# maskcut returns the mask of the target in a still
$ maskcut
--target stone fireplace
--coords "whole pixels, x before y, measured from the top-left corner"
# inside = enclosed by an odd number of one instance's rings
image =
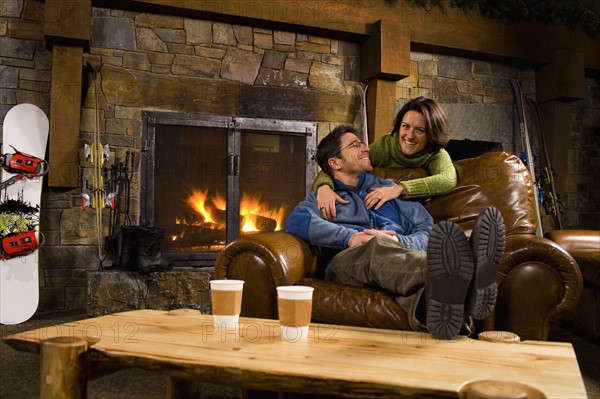
[[[146,275],[112,270],[87,270],[85,296],[88,314],[96,315],[137,308],[167,309],[185,307],[209,311],[208,281],[212,278],[214,262],[223,246],[243,234],[282,229],[287,214],[305,195],[316,174],[317,168],[313,158],[319,138],[337,124],[358,122],[360,113],[359,44],[305,34],[175,16],[110,11],[102,8],[93,8],[91,52],[84,57],[93,65],[100,65],[100,121],[103,140],[110,145],[114,161],[118,163],[126,151],[134,151],[138,163],[131,187],[131,223],[165,229],[162,255],[173,261],[175,268],[171,271]],[[91,88],[82,110],[81,140],[86,142],[93,132],[94,104]],[[75,209],[77,227],[94,223],[85,219],[91,217]],[[76,243],[94,246],[94,236],[91,230],[89,235]]]
[[[314,156],[316,149],[317,126],[313,123],[259,118],[245,118],[157,112],[143,112],[140,199],[140,224],[166,229],[162,255],[178,266],[212,266],[216,258],[225,245],[241,235],[282,230],[288,214],[305,195],[315,177]]]
[[[103,143],[109,144],[114,162],[119,163],[126,151],[134,152],[137,162],[133,179],[129,220],[134,225],[161,227],[166,230],[164,254],[179,266],[211,266],[223,247],[241,234],[249,234],[247,213],[262,226],[255,231],[283,229],[282,221],[297,202],[304,197],[318,169],[312,159],[319,136],[340,123],[352,123],[359,120],[359,44],[301,33],[244,26],[185,17],[143,13],[116,12],[94,7],[92,22],[92,46],[85,60],[99,67],[100,121]],[[90,87],[82,111],[81,141],[88,142],[94,123],[94,87]],[[79,244],[95,244],[87,236]],[[84,175],[90,164],[81,164]],[[267,208],[254,213],[249,208]],[[77,225],[88,225],[80,217]]]

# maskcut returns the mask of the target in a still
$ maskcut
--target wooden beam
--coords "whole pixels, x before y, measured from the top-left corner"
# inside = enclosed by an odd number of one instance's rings
[[[570,102],[585,98],[585,67],[584,57],[582,53],[565,50],[561,50],[554,53],[550,63],[536,71],[536,96],[540,106],[540,116],[542,120],[542,127],[552,165],[556,173],[555,184],[556,191],[565,198],[567,191],[566,177],[568,173],[567,153],[569,146],[571,123],[571,109]]]
[[[80,47],[54,45],[52,53],[52,70],[50,116],[49,165],[50,165],[48,181],[50,187],[79,187],[79,182],[78,176],[79,154],[78,146],[79,142],[81,96],[82,74],[82,63],[83,49]]]
[[[177,79],[144,71],[132,70],[104,63],[101,71],[102,79],[102,93],[110,104],[132,107],[142,107],[168,109],[175,104],[181,104],[186,112],[220,115],[241,115],[248,117],[276,118],[295,120],[336,121],[344,123],[352,123],[352,119],[355,99],[354,95],[322,91],[306,90],[284,87],[252,86],[230,81],[188,76],[181,76]]]
[[[44,31],[47,45],[51,45],[55,43],[75,45],[80,45],[87,49],[89,48],[90,35],[91,29],[91,0],[45,0],[45,20]]]
[[[361,46],[360,50],[361,80],[368,81],[376,78],[397,81],[406,77],[410,74],[410,32],[407,25],[399,25],[387,20],[379,20],[371,26],[371,33],[369,37]]]
[[[375,140],[390,132],[393,126],[393,122],[395,115],[396,82],[382,79],[376,79],[366,82],[368,86],[367,93],[367,102],[368,124],[369,138],[370,142]]]
[[[550,63],[536,71],[536,95],[539,102],[543,102],[552,100],[563,101],[573,101],[585,98],[585,83],[584,56],[582,53],[564,50],[561,50],[554,53]]]

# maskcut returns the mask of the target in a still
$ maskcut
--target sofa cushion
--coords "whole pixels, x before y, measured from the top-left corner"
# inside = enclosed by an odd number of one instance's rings
[[[475,221],[481,211],[487,207],[494,206],[500,211],[504,219],[507,235],[518,234],[534,234],[536,229],[536,221],[534,216],[536,211],[533,193],[533,182],[527,169],[518,157],[501,152],[490,152],[475,158],[464,159],[454,163],[458,177],[458,183],[456,187],[443,195],[432,199],[425,206],[437,222],[443,220],[448,220],[459,224],[469,236]]]
[[[534,216],[536,211],[533,193],[533,181],[526,167],[518,157],[504,152],[490,152],[475,158],[464,159],[454,162],[457,173],[458,183],[456,187],[440,196],[425,200],[425,206],[436,222],[448,220],[459,224],[469,236],[476,218],[482,210],[491,205],[499,209],[503,216],[505,222],[507,234],[535,234],[536,226],[536,220]],[[377,176],[398,181],[424,177],[428,175],[426,169],[379,168],[375,168],[374,172]]]
[[[296,284],[314,287],[313,298],[312,322],[317,322],[343,325],[390,329],[411,330],[406,314],[395,300],[391,293],[367,287],[360,287],[345,285],[340,285],[324,280],[312,278],[303,278]]]

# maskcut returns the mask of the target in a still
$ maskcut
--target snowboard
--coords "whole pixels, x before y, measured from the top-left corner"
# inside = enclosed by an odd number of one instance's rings
[[[0,324],[17,324],[28,320],[37,310],[39,298],[38,255],[41,235],[38,227],[43,174],[47,171],[47,164],[44,160],[49,130],[49,122],[44,112],[35,105],[23,103],[15,106],[8,111],[3,122],[2,169],[0,182],[6,182],[0,193],[0,206],[2,210],[1,236],[2,240],[0,250]],[[31,211],[27,213],[13,212],[14,204],[18,204],[20,209],[24,207]],[[10,218],[19,219],[13,223]],[[24,172],[28,165],[31,168]],[[12,211],[6,212],[7,207]]]

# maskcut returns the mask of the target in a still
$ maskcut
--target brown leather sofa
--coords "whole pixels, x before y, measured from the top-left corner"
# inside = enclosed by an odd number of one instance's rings
[[[426,202],[425,206],[436,221],[449,220],[456,222],[470,235],[476,217],[484,207],[496,206],[504,217],[507,233],[506,250],[497,273],[499,287],[498,300],[494,313],[477,325],[478,330],[503,330],[513,332],[527,340],[547,340],[550,322],[562,316],[576,305],[582,290],[582,277],[575,260],[561,247],[548,239],[535,235],[536,223],[532,180],[528,171],[518,157],[499,151],[455,162],[459,185],[450,191]],[[276,287],[283,285],[309,285],[315,288],[313,300],[313,322],[404,330],[410,329],[405,313],[394,300],[390,293],[373,289],[339,285],[323,280],[319,256],[320,250],[292,235],[282,232],[272,232],[243,236],[228,244],[216,260],[215,277],[245,280],[242,309],[242,316],[277,319]],[[375,170],[382,177],[397,179],[406,175],[407,170]],[[424,172],[410,169],[409,175],[413,178]]]
[[[576,261],[580,269],[583,280],[583,289],[581,297],[577,305],[561,319],[561,324],[578,333],[600,343],[600,230],[556,230],[545,233],[545,237],[557,243],[569,253]]]

